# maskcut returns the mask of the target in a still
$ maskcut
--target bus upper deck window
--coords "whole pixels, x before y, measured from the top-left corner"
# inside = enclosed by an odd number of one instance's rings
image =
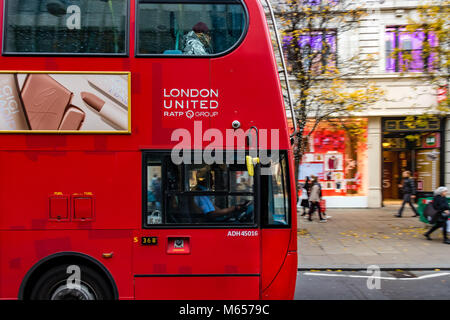
[[[176,55],[207,56],[220,54],[229,50],[238,44],[243,35],[246,25],[246,16],[244,8],[239,0],[224,0],[217,4],[210,0],[201,1],[197,0],[193,3],[184,2],[173,0],[140,0],[138,10],[138,42],[137,55]]]
[[[82,55],[86,54],[103,55],[127,55],[127,49],[128,0],[44,0],[40,1],[32,0],[6,0],[5,20],[4,24],[5,34],[3,52],[7,54],[67,54]]]

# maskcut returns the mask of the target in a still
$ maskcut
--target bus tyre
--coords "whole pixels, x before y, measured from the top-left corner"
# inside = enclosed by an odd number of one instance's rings
[[[104,276],[97,271],[87,266],[81,265],[72,265],[67,264],[54,267],[48,270],[41,275],[32,288],[30,296],[30,300],[113,300],[114,298],[111,288]]]

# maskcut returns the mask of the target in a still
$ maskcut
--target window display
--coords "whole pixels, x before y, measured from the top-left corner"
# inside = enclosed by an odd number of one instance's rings
[[[299,170],[299,181],[303,183],[307,176],[314,175],[318,177],[321,184],[324,196],[366,195],[364,186],[365,182],[363,173],[367,159],[366,151],[367,147],[366,141],[367,127],[367,119],[351,120],[339,120],[326,122],[320,125],[311,135],[309,141],[308,151],[303,157]]]

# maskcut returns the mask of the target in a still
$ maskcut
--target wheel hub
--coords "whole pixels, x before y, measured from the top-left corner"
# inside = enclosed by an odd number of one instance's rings
[[[51,297],[51,300],[96,300],[95,294],[84,284],[81,284],[75,288],[71,288],[66,284],[58,286],[54,292]]]

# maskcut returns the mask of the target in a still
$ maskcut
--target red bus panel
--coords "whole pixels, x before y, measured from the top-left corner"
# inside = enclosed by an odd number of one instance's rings
[[[256,193],[247,196],[257,200],[251,223],[241,224],[236,219],[231,223],[211,225],[198,223],[147,225],[148,203],[163,202],[162,207],[168,206],[167,197],[164,201],[148,200],[151,179],[145,180],[147,166],[145,154],[171,151],[180,141],[171,137],[176,129],[183,129],[191,135],[191,149],[202,150],[209,146],[236,151],[235,139],[227,140],[227,134],[236,132],[231,123],[238,121],[243,132],[255,128],[261,134],[260,149],[278,150],[288,155],[285,190],[296,190],[293,163],[285,110],[275,57],[263,7],[257,0],[244,0],[245,21],[242,38],[224,54],[200,57],[189,57],[185,55],[146,55],[136,49],[138,37],[136,1],[127,1],[125,53],[118,55],[71,55],[10,52],[6,40],[0,60],[0,74],[12,74],[23,77],[27,74],[77,74],[77,81],[87,74],[113,74],[129,78],[129,127],[116,120],[113,112],[101,118],[98,109],[120,102],[121,98],[98,92],[105,104],[90,104],[73,88],[58,89],[66,100],[75,97],[78,105],[74,107],[67,106],[74,115],[80,116],[79,107],[86,115],[68,126],[73,129],[95,116],[103,126],[104,119],[113,129],[120,123],[123,130],[110,131],[62,132],[56,131],[32,133],[25,130],[17,133],[0,129],[0,272],[0,299],[31,298],[39,279],[59,265],[76,264],[82,266],[81,273],[95,270],[113,293],[107,297],[128,299],[292,299],[294,293],[297,261],[296,214],[295,191],[287,195],[290,218],[283,224],[267,225],[261,205],[268,202],[264,195],[257,199]],[[209,109],[187,109],[186,100],[176,96],[182,90],[196,90],[208,95]],[[185,175],[186,194],[193,192],[189,177]],[[208,139],[210,132],[221,134],[222,139]],[[0,29],[4,28],[5,17],[2,9]],[[70,117],[59,109],[58,119]],[[93,6],[108,6],[107,2],[99,1]],[[3,9],[12,1],[0,0]],[[21,83],[17,88],[21,96],[24,90]],[[211,192],[203,197],[218,197]],[[239,197],[228,192],[224,197]],[[29,104],[29,87],[25,103]],[[161,165],[160,172],[169,170]],[[185,196],[180,190],[179,199]]]
[[[254,300],[259,299],[259,277],[237,276],[214,276],[172,277],[159,277],[135,278],[135,299],[172,300],[233,300]]]

